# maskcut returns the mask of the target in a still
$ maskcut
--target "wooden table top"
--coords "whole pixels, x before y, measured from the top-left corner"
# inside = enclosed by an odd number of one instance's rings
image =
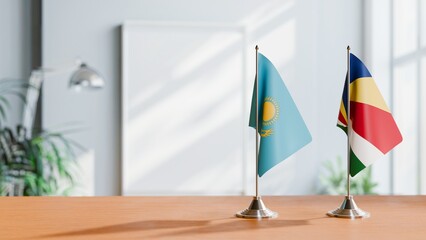
[[[0,239],[218,239],[222,240],[231,239],[388,239],[426,239],[426,196],[356,196],[355,199],[359,207],[371,213],[371,218],[352,220],[326,217],[326,212],[339,206],[344,197],[341,196],[279,196],[275,197],[263,197],[265,204],[271,209],[279,213],[279,218],[268,220],[252,220],[235,218],[234,213],[248,207],[252,197],[14,197],[0,197]]]

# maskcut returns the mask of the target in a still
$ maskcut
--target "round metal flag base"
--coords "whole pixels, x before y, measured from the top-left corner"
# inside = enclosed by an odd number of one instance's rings
[[[352,195],[348,196],[345,196],[345,198],[340,208],[327,212],[327,215],[331,217],[348,218],[352,219],[359,218],[367,218],[371,215],[369,213],[364,211],[359,208],[358,207],[353,199]]]
[[[267,218],[274,218],[278,216],[278,214],[277,213],[272,211],[267,208],[266,207],[260,197],[254,197],[249,207],[246,209],[237,213],[236,212],[236,217],[245,218],[254,218],[258,219]]]

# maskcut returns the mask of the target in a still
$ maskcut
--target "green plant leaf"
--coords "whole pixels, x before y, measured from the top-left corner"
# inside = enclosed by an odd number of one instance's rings
[[[321,186],[319,192],[329,194],[346,194],[347,169],[345,167],[341,158],[337,157],[336,161],[327,161],[323,164],[324,174],[319,176]],[[375,194],[375,188],[379,185],[373,181],[372,176],[372,171],[370,166],[360,173],[355,177],[351,179],[351,193],[356,194]]]
[[[73,166],[79,167],[74,156],[71,154],[74,150],[74,145],[61,133],[44,132],[44,135],[38,135],[31,138],[26,138],[22,135],[22,131],[18,129],[16,134],[9,129],[5,128],[0,130],[0,152],[9,151],[10,159],[8,162],[0,158],[0,191],[5,182],[3,177],[7,176],[3,172],[9,169],[15,169],[21,171],[26,171],[25,176],[22,176],[25,187],[24,192],[25,195],[54,195],[59,194],[59,187],[74,187],[76,182],[73,172]]]

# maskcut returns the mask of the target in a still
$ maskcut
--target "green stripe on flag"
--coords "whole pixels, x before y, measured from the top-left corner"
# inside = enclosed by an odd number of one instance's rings
[[[350,175],[353,177],[362,170],[367,167],[358,159],[358,158],[350,148]]]
[[[347,127],[337,124],[337,128],[338,127],[344,131],[346,134],[347,132]]]

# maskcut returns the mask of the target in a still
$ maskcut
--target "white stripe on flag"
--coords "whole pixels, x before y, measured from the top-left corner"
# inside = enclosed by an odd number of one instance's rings
[[[338,119],[337,123],[339,126],[346,127],[346,124],[344,124],[339,120]]]
[[[352,150],[357,157],[366,167],[370,165],[376,161],[377,160],[381,159],[384,155],[382,152],[369,142],[365,139],[363,138],[351,129],[351,146]]]

